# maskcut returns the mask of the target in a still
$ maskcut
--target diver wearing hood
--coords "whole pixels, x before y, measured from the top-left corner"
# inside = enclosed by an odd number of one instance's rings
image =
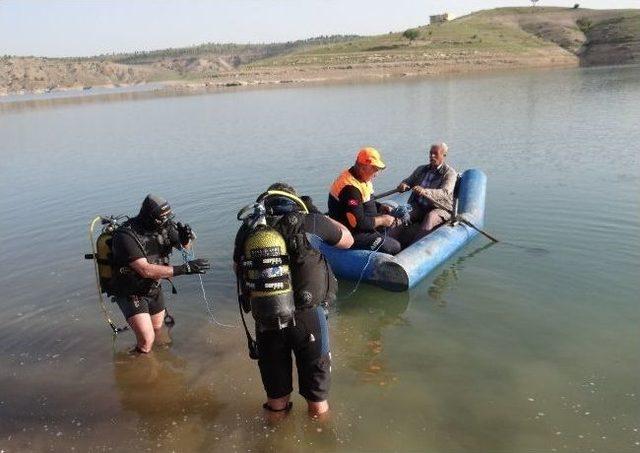
[[[173,249],[189,248],[194,235],[188,224],[174,223],[171,207],[166,200],[150,193],[144,200],[137,216],[129,219],[114,232],[112,245],[114,266],[111,293],[137,338],[137,351],[145,353],[150,352],[155,338],[155,331],[161,329],[165,315],[165,307],[160,280],[186,274],[204,274],[209,268],[209,262],[205,259],[196,259],[178,266],[169,266],[169,257]]]
[[[327,321],[325,307],[336,298],[337,282],[324,256],[309,244],[305,233],[313,233],[329,244],[341,248],[349,248],[354,241],[347,228],[319,212],[308,197],[298,197],[294,189],[285,183],[275,183],[258,198],[253,215],[242,217],[243,209],[238,218],[245,221],[236,235],[234,254],[235,269],[238,278],[239,302],[244,313],[251,311],[255,322],[256,340],[246,331],[250,347],[250,357],[257,359],[262,380],[267,396],[264,408],[273,412],[287,411],[292,405],[289,401],[292,390],[292,351],[296,359],[299,392],[307,401],[309,414],[316,417],[329,409],[327,401],[330,383],[330,357]]]

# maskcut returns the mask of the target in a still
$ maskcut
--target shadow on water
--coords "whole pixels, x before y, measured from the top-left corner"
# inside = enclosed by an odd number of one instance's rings
[[[524,251],[528,254],[536,256],[541,256],[549,254],[550,250],[540,247],[531,247],[513,243],[509,242],[500,241],[499,244],[507,245],[507,246],[519,249]],[[494,244],[489,244],[492,245]]]

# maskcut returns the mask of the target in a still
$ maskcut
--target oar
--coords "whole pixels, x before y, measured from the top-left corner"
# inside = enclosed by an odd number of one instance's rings
[[[476,226],[472,223],[461,216],[456,216],[457,220],[469,226],[477,231],[495,243],[499,242],[499,240],[489,234]],[[438,208],[444,210],[452,216],[454,216],[453,211],[449,210],[445,207],[439,203],[433,200],[429,199],[432,204]]]
[[[398,192],[398,189],[396,188],[391,190],[390,190],[373,196],[372,199],[375,200],[394,194]]]
[[[531,253],[539,254],[542,253],[548,253],[548,250],[540,248],[533,248],[507,242],[500,241],[485,231],[479,228],[475,225],[469,221],[458,215],[456,219],[474,229],[495,243],[499,243],[523,249]],[[371,198],[375,200],[394,194],[398,192],[398,188],[375,195]],[[453,212],[447,209],[440,204],[432,200],[429,200],[437,207],[444,210],[453,216]]]

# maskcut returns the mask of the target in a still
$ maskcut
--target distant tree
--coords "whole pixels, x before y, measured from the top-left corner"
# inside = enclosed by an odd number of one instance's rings
[[[402,36],[410,41],[410,43],[417,39],[419,35],[420,34],[418,29],[412,28],[414,29],[409,29],[405,30]]]
[[[573,9],[578,9],[580,5],[577,3],[575,5],[574,3]]]
[[[532,7],[535,7],[537,2],[540,0],[530,0],[532,4]]]

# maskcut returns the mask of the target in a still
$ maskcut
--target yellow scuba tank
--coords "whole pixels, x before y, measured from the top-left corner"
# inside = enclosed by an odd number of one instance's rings
[[[112,241],[113,233],[110,231],[105,231],[99,235],[96,241],[96,259],[98,270],[100,288],[102,293],[107,293],[110,286],[112,275],[112,265],[111,261],[112,257]]]
[[[113,273],[112,266],[113,266],[112,259],[112,242],[113,234],[118,226],[117,220],[111,218],[96,217],[90,228],[90,238],[93,248],[93,253],[85,255],[85,259],[94,259],[97,279],[101,293],[109,294],[111,289],[111,281]],[[103,225],[101,233],[93,243],[93,228],[96,220],[100,220]]]
[[[286,243],[281,234],[276,230],[263,224],[257,224],[248,234],[244,241],[243,247],[242,272],[244,286],[249,299],[252,314],[260,330],[282,329],[294,322],[294,316],[295,306]]]
[[[92,249],[92,253],[84,255],[85,259],[93,260],[97,287],[98,291],[98,302],[105,319],[115,334],[119,332],[127,329],[127,327],[118,328],[111,319],[109,311],[106,306],[102,293],[109,294],[112,277],[112,237],[115,230],[118,226],[118,218],[114,217],[105,218],[97,215],[91,222],[89,226],[89,238]],[[94,242],[94,228],[99,221],[103,225],[102,232]]]

